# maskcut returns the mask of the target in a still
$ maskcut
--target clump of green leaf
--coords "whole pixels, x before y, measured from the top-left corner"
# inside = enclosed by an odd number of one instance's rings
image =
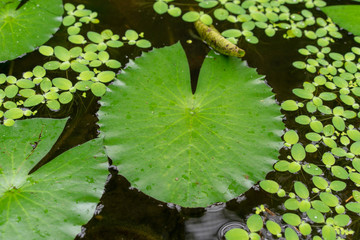
[[[299,38],[304,36],[310,39],[316,39],[321,42],[332,41],[333,38],[341,38],[342,36],[339,32],[337,27],[332,23],[319,17],[315,18],[311,11],[304,9],[300,12],[292,12],[288,6],[298,4],[305,4],[306,8],[322,7],[326,6],[325,1],[319,0],[299,0],[293,1],[287,0],[273,1],[269,0],[257,1],[248,0],[244,1],[235,0],[231,1],[225,0],[195,0],[194,3],[198,6],[199,10],[191,10],[184,13],[179,7],[176,7],[176,1],[172,0],[157,0],[153,6],[154,10],[159,14],[163,14],[167,13],[174,17],[178,17],[182,16],[182,19],[187,22],[193,22],[200,21],[206,25],[210,25],[217,21],[218,23],[227,22],[241,27],[226,29],[222,31],[222,35],[236,45],[240,37],[244,38],[248,42],[254,44],[258,43],[259,39],[254,34],[254,28],[262,29],[266,35],[270,37],[274,36],[280,30],[285,38]],[[313,28],[319,26],[315,32]],[[217,26],[221,28],[221,24]]]
[[[73,239],[81,230],[81,226],[87,222],[92,216],[103,192],[104,186],[108,173],[108,165],[101,139],[92,140],[74,148],[60,155],[31,174],[28,174],[48,152],[61,134],[67,119],[29,119],[17,121],[12,129],[0,124],[1,137],[0,170],[1,183],[0,188],[0,234],[2,239],[11,239],[15,240],[26,239]]]
[[[62,46],[55,46],[55,47],[44,45],[39,48],[39,52],[51,60],[42,65],[38,65],[31,71],[26,71],[20,79],[0,73],[0,84],[4,86],[4,90],[0,89],[0,118],[3,118],[4,125],[8,126],[12,126],[16,119],[35,115],[37,107],[44,104],[51,110],[58,111],[62,105],[70,103],[73,99],[73,95],[79,92],[86,98],[85,91],[90,91],[96,96],[100,97],[104,95],[107,89],[106,84],[114,80],[116,73],[122,65],[116,58],[112,60],[107,48],[120,48],[126,43],[130,45],[135,45],[141,48],[147,48],[151,47],[151,43],[147,40],[143,38],[143,33],[139,34],[133,30],[127,30],[122,38],[108,29],[104,30],[100,33],[90,31],[83,34],[81,30],[84,25],[92,23],[96,24],[100,22],[97,18],[97,13],[87,9],[82,4],[77,6],[68,3],[63,6],[67,14],[63,19],[63,25],[67,27],[68,41],[74,45],[68,49]],[[68,79],[69,71],[77,74],[76,79]],[[57,71],[57,77],[51,79],[48,75],[52,71]]]
[[[360,185],[360,132],[358,124],[359,115],[360,57],[359,44],[354,44],[348,52],[342,53],[331,51],[330,42],[323,42],[318,39],[314,45],[308,45],[304,48],[299,49],[299,53],[306,57],[306,61],[295,61],[292,66],[313,74],[313,82],[304,82],[302,88],[296,88],[292,90],[296,97],[282,102],[281,106],[284,111],[296,112],[295,122],[304,129],[305,133],[299,133],[295,130],[288,129],[283,136],[288,155],[286,159],[279,160],[274,166],[275,170],[291,176],[295,179],[292,183],[269,180],[260,181],[260,187],[270,194],[275,194],[283,202],[281,208],[286,210],[281,215],[263,206],[256,208],[256,213],[249,216],[246,229],[249,235],[255,232],[270,234],[276,237],[290,239],[303,239],[311,235],[313,239],[344,239],[355,233],[351,226],[356,220],[360,211],[360,195],[358,189]],[[360,37],[356,36],[353,41],[360,44]],[[256,234],[252,239],[261,239]]]

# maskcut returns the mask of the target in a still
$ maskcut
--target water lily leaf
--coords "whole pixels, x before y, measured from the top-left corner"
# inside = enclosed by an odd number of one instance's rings
[[[321,9],[324,13],[328,15],[333,21],[341,27],[354,34],[355,35],[360,35],[360,27],[358,23],[360,22],[360,16],[359,14],[360,10],[360,6],[358,5],[339,5],[337,6],[330,6],[322,8]]]
[[[0,187],[0,234],[2,238],[18,240],[23,239],[73,239],[81,230],[81,225],[85,224],[92,216],[99,199],[103,192],[103,188],[107,175],[107,159],[102,148],[102,143],[100,139],[91,141],[67,151],[32,173],[28,174],[31,169],[45,156],[63,130],[66,120],[44,119],[30,119],[16,122],[12,128],[0,126],[1,130],[1,170],[0,175],[2,180]],[[50,226],[57,226],[56,228]]]
[[[172,46],[152,51],[130,63],[123,73],[109,86],[110,90],[102,99],[99,115],[101,130],[105,137],[105,143],[108,155],[119,168],[119,173],[123,175],[136,187],[147,194],[163,201],[176,203],[183,206],[206,206],[215,202],[226,201],[244,192],[256,182],[263,179],[268,171],[271,171],[280,147],[282,123],[279,117],[279,106],[274,103],[270,90],[255,70],[248,67],[241,59],[219,55],[212,52],[207,56],[201,70],[196,92],[192,95],[189,70],[184,51],[179,43]]]
[[[23,5],[23,6],[16,10],[21,1],[11,1],[1,7],[0,12],[0,61],[11,60],[25,53],[32,52],[35,48],[44,43],[56,32],[61,23],[61,17],[63,13],[62,0],[30,0]]]

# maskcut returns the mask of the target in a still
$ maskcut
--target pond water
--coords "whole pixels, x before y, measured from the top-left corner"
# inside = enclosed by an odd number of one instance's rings
[[[239,224],[245,224],[246,217],[253,212],[255,207],[264,204],[270,212],[284,213],[285,209],[280,208],[278,200],[262,190],[256,185],[244,194],[228,202],[214,205],[204,208],[182,208],[178,206],[158,201],[132,188],[129,182],[117,172],[115,167],[111,167],[109,178],[95,216],[84,227],[83,231],[75,239],[100,239],[107,240],[134,239],[138,240],[163,239],[214,240],[218,239],[218,232],[224,224],[235,222]],[[85,4],[88,9],[98,12],[100,24],[90,26],[91,30],[100,31],[107,28],[112,29],[114,33],[124,33],[128,28],[145,33],[145,38],[151,41],[152,45],[157,48],[170,45],[180,41],[185,49],[189,61],[193,86],[195,86],[200,67],[209,49],[202,41],[192,38],[196,31],[191,23],[185,23],[178,18],[174,18],[167,15],[157,15],[152,8],[153,0],[74,0],[65,2],[70,2],[74,4]],[[256,68],[259,74],[265,75],[267,83],[271,86],[278,102],[293,98],[292,89],[301,86],[304,81],[312,81],[313,75],[305,71],[296,69],[292,65],[292,61],[303,60],[296,50],[312,42],[307,39],[284,39],[280,33],[271,38],[267,37],[261,29],[254,34],[260,39],[260,43],[253,45],[241,40],[239,44],[246,52],[245,59],[251,67]],[[45,107],[39,110],[38,117],[48,117],[61,118],[70,116],[70,120],[59,140],[50,152],[36,168],[68,149],[94,138],[98,135],[97,117],[96,113],[99,108],[98,99],[89,93],[87,99],[76,95],[74,102],[56,112],[52,112]],[[37,65],[37,61],[42,61],[43,57],[35,51],[11,63],[0,64],[0,73],[8,73],[12,68],[14,76],[20,76],[22,72],[32,68]],[[124,65],[130,60],[141,55],[141,49],[134,47],[125,47],[117,51],[113,50],[111,53],[114,59],[120,60]],[[268,174],[268,179],[276,179],[283,183],[294,181],[297,177],[290,174],[281,174],[272,172]],[[352,43],[352,37],[343,31],[345,38],[341,42],[331,47],[340,52]],[[290,128],[297,129],[300,135],[306,131],[294,123],[293,115],[289,114],[284,117],[285,125]],[[48,45],[56,44],[64,38],[66,30],[63,26],[50,41]],[[359,221],[351,227],[356,231],[353,239],[360,239]],[[286,159],[287,152],[283,148],[279,154],[281,159]],[[194,1],[183,1],[185,7]],[[273,235],[267,235],[263,239],[273,239]],[[324,15],[318,11],[313,11],[315,15]],[[191,44],[187,43],[189,39],[193,40]]]

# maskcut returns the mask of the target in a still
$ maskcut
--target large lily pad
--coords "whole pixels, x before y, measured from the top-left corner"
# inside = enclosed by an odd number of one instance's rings
[[[320,9],[325,13],[337,24],[341,27],[352,33],[356,35],[360,35],[360,24],[359,26],[360,18],[360,6],[358,5],[339,5],[335,6],[330,6],[322,8]]]
[[[1,141],[0,154],[0,238],[14,240],[37,239],[73,239],[81,230],[81,225],[85,224],[91,217],[102,193],[107,175],[107,159],[103,150],[101,139],[93,140],[72,149],[62,154],[43,166],[32,174],[28,174],[31,169],[45,156],[62,132],[66,120],[44,119],[31,119],[27,120],[17,121],[13,127],[0,126],[0,137]]]
[[[51,38],[52,34],[56,32],[62,21],[61,17],[63,13],[62,0],[30,0],[18,9],[17,8],[22,0],[0,0],[0,61],[11,60],[25,53],[33,51],[37,47],[41,45]]]
[[[277,156],[280,145],[280,135],[283,128],[278,105],[274,101],[272,91],[264,82],[263,77],[258,75],[254,69],[248,67],[241,59],[219,55],[212,52],[208,55],[201,69],[196,93],[192,95],[189,68],[185,53],[179,43],[172,46],[154,50],[131,62],[110,88],[110,92],[103,97],[99,114],[100,129],[105,137],[104,141],[108,155],[119,168],[119,173],[123,175],[137,188],[149,195],[160,200],[190,207],[206,206],[216,202],[229,200],[246,191],[270,171]]]

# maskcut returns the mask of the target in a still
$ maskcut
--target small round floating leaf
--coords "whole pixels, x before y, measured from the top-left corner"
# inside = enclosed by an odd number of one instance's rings
[[[91,85],[95,83],[91,81],[80,81],[76,83],[74,87],[78,90],[81,91],[87,91],[91,89]]]
[[[280,225],[273,221],[269,220],[266,223],[266,227],[270,233],[276,236],[280,234],[281,234],[281,229]]]
[[[234,14],[241,15],[239,14],[244,14],[245,12],[245,11],[240,5],[233,3],[228,2],[228,3],[225,4],[225,8],[230,12]]]
[[[279,184],[272,180],[264,180],[260,182],[260,187],[267,192],[271,193],[275,194],[274,193],[278,192],[279,188]]]
[[[22,117],[23,117],[23,110],[22,110],[18,108],[13,108],[8,110],[4,113],[4,117],[10,119],[18,119]]]
[[[321,140],[322,139],[321,135],[318,134],[313,132],[309,132],[311,133],[308,133],[304,136],[309,140],[315,142],[317,142]]]
[[[288,240],[299,240],[299,238],[296,232],[296,231],[289,227],[288,226],[285,230],[285,239]]]
[[[92,71],[85,71],[81,72],[79,78],[81,79],[79,80],[87,81],[94,77],[95,75],[96,74]]]
[[[311,202],[312,207],[318,211],[324,213],[329,212],[331,209],[323,202],[319,200],[315,200]]]
[[[41,78],[45,76],[46,75],[46,71],[43,67],[39,66],[37,66],[32,70],[34,71],[32,71],[35,77]]]
[[[40,83],[40,87],[43,92],[46,92],[50,90],[52,86],[52,82],[47,78],[44,78],[42,82]]]
[[[55,100],[59,98],[59,94],[57,92],[53,91],[51,91],[47,92],[44,96],[47,100]]]
[[[19,87],[25,89],[32,88],[36,85],[33,82],[33,81],[26,79],[21,79],[17,81],[16,84]]]
[[[294,63],[293,61],[293,66],[299,69],[305,69],[306,67],[306,63],[301,61],[295,61]]]
[[[123,42],[115,40],[110,40],[106,42],[106,45],[112,48],[118,48],[123,46],[124,44]]]
[[[262,22],[266,22],[268,20],[265,14],[261,12],[257,12],[259,11],[250,13],[250,15],[255,21]]]
[[[54,53],[54,49],[52,47],[43,45],[44,46],[40,46],[39,51],[42,55],[47,56],[52,56]]]
[[[45,98],[41,95],[34,95],[25,100],[24,105],[24,107],[32,107],[37,105],[41,103],[44,99]]]
[[[31,96],[35,95],[35,90],[31,89],[23,89],[19,91],[19,94],[24,97],[27,98],[31,97]]]
[[[356,141],[358,142],[353,143],[350,148],[350,150],[353,154],[358,155],[360,155],[360,141]]]
[[[320,175],[323,174],[323,171],[316,165],[312,163],[308,164],[302,165],[303,170],[307,173],[314,176],[316,175]]]
[[[281,172],[288,171],[289,167],[289,162],[285,160],[281,160],[279,161],[274,165],[274,169]]]
[[[355,184],[360,185],[360,175],[359,173],[351,172],[349,175],[350,178]]]
[[[334,222],[337,226],[344,227],[350,222],[350,218],[349,216],[345,214],[340,214],[342,215],[336,215],[334,218]]]
[[[73,16],[70,15],[66,16],[63,18],[63,25],[66,26],[70,26],[74,24],[76,20],[77,19]]]
[[[75,35],[79,34],[81,29],[80,28],[75,26],[72,26],[68,28],[67,31],[69,35]]]
[[[309,197],[309,192],[307,188],[302,182],[296,181],[294,184],[294,189],[296,194],[301,198],[305,199]]]
[[[281,105],[282,109],[286,110],[287,111],[295,111],[299,108],[298,107],[297,103],[293,100],[288,100],[284,101]]]
[[[308,216],[313,222],[317,223],[321,223],[325,222],[325,220],[323,214],[318,211],[314,209],[310,209],[306,212]]]
[[[73,98],[73,94],[69,92],[64,92],[59,95],[59,99],[60,103],[65,104],[70,103]]]
[[[288,224],[292,225],[293,226],[297,226],[301,223],[301,219],[297,214],[291,213],[284,213],[286,214],[282,215],[282,219]]]
[[[55,56],[60,60],[64,62],[69,61],[71,56],[68,50],[65,48],[61,46],[56,46],[54,49]]]
[[[66,69],[70,68],[71,65],[69,61],[68,61],[61,63],[59,69],[65,71],[63,70],[68,70]]]
[[[149,48],[151,47],[151,43],[147,40],[145,39],[141,39],[137,41],[136,42],[136,46],[142,48]]]
[[[290,173],[294,173],[298,172],[301,168],[301,165],[297,162],[292,162],[291,164],[290,162],[288,169]]]
[[[65,78],[54,78],[52,81],[53,85],[62,90],[69,90],[72,86],[72,85],[71,81]]]
[[[200,14],[199,13],[194,11],[190,11],[190,12],[185,13],[182,17],[183,20],[187,22],[194,22],[198,20],[199,20],[200,16]]]
[[[205,8],[212,8],[216,6],[220,2],[212,0],[209,0],[201,2],[199,4],[200,7]]]
[[[305,236],[310,234],[312,230],[310,224],[306,223],[301,223],[299,227],[299,229],[301,233],[301,234]]]
[[[110,68],[117,69],[121,67],[121,63],[119,61],[115,60],[110,60],[106,62],[105,65]]]
[[[360,203],[358,202],[349,202],[351,203],[347,203],[345,206],[348,210],[356,213],[360,213]]]
[[[14,125],[15,123],[16,122],[12,119],[5,119],[3,123],[5,126],[9,127]]]
[[[297,131],[291,130],[289,131],[288,131],[284,134],[284,138],[285,142],[286,142],[290,144],[294,144],[298,142],[299,138],[298,134],[295,132]]]
[[[330,185],[330,189],[334,191],[341,191],[345,189],[346,187],[346,183],[342,181],[334,180],[336,181],[332,181]]]
[[[323,137],[323,140],[324,144],[331,148],[336,148],[337,146],[336,142],[331,138],[325,137]]]
[[[241,36],[242,34],[242,32],[240,30],[236,29],[229,29],[224,31],[220,34],[223,36],[227,38],[233,37],[237,38]]]
[[[89,71],[89,68],[85,65],[77,61],[72,61],[70,66],[72,67],[70,68],[76,72],[80,73],[85,71]]]
[[[91,88],[92,93],[96,96],[99,97],[103,96],[106,92],[106,87],[103,83],[97,82],[96,82],[92,84],[90,88]]]
[[[320,198],[322,202],[323,202],[327,205],[331,207],[334,207],[338,205],[339,203],[339,202],[338,198],[334,195],[330,193],[326,192],[321,192],[320,194]]]
[[[229,12],[227,10],[220,8],[219,8],[215,10],[214,13],[215,18],[221,21],[226,20],[229,15]]]
[[[47,101],[46,105],[49,109],[54,110],[55,110],[55,111],[60,109],[60,103],[56,100],[51,100]]]
[[[7,98],[12,98],[16,96],[19,90],[19,88],[15,85],[10,85],[6,87],[4,91]]]
[[[291,149],[291,154],[293,158],[297,161],[301,161],[306,157],[306,153],[304,147],[299,143],[295,144],[294,144]]]
[[[86,43],[86,42],[85,38],[81,35],[70,35],[68,38],[69,41],[75,44],[82,44]]]
[[[337,147],[336,148],[332,148],[331,151],[334,155],[339,157],[343,157],[347,155],[347,153],[343,148]]]
[[[212,16],[210,16],[207,14],[202,14],[200,17],[200,21],[204,23],[206,25],[211,25],[213,21],[211,17]]]
[[[330,240],[335,240],[336,238],[336,234],[335,230],[332,226],[328,225],[324,225],[322,229],[322,233],[323,239]]]
[[[297,116],[295,119],[296,122],[303,125],[308,125],[311,121],[311,120],[308,116],[304,115],[299,115],[301,116]]]
[[[50,61],[46,63],[42,66],[47,70],[55,70],[59,68],[61,64],[59,61]]]
[[[355,169],[359,172],[360,172],[360,159],[359,158],[355,158],[352,160],[352,164]]]
[[[315,120],[317,121],[313,121],[310,123],[310,127],[314,132],[318,133],[322,132],[323,128],[323,124],[319,121]]]
[[[111,71],[104,71],[102,72],[97,75],[97,79],[101,82],[106,83],[112,81],[115,77],[115,73]]]
[[[331,171],[336,177],[344,180],[348,179],[349,175],[347,171],[342,167],[338,166],[333,166],[332,168],[331,166]]]
[[[99,67],[103,64],[102,63],[100,60],[94,60],[90,62],[89,65],[91,67],[95,67],[93,68]]]
[[[168,14],[174,17],[178,17],[180,16],[182,12],[180,8],[178,7],[172,7],[168,9]]]
[[[233,228],[231,229],[225,233],[225,239],[228,240],[237,240],[241,239],[243,240],[247,240],[249,239],[249,235],[248,234],[244,229],[237,228]]]
[[[154,11],[159,14],[163,14],[167,12],[168,10],[168,4],[166,2],[162,1],[158,1],[154,3],[153,6]]]
[[[312,180],[315,186],[320,189],[323,190],[325,190],[328,186],[328,182],[323,178],[318,176],[314,176]]]
[[[287,199],[284,204],[285,208],[289,210],[295,210],[299,208],[299,202],[295,199],[290,199],[292,198],[288,199]]]
[[[17,104],[11,101],[7,101],[3,103],[4,108],[9,109],[16,108],[17,106]]]
[[[263,221],[261,217],[257,214],[253,214],[247,219],[246,223],[248,227],[251,232],[256,232],[260,231],[263,227]]]
[[[125,33],[125,37],[129,40],[137,40],[139,37],[138,33],[136,31],[129,29],[131,30],[127,30]]]
[[[94,60],[98,58],[98,54],[97,54],[94,52],[87,52],[83,55],[84,57],[84,59],[90,61]]]
[[[356,190],[353,190],[353,196],[355,200],[355,201],[360,202],[360,192]]]

